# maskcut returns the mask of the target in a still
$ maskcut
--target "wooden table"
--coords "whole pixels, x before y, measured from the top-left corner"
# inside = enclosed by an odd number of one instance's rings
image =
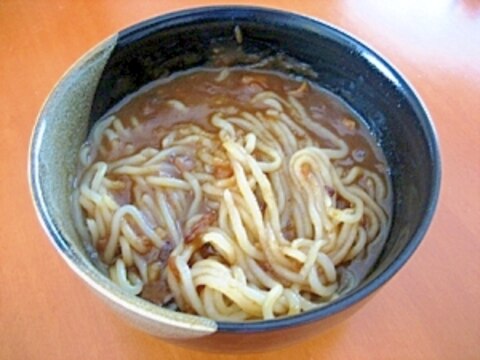
[[[405,268],[356,315],[339,326],[308,341],[286,349],[261,355],[266,359],[480,359],[480,64],[480,2],[475,0],[425,0],[383,1],[260,0],[257,4],[300,12],[319,18],[343,28],[370,44],[382,53],[407,76],[423,98],[432,115],[440,137],[443,162],[443,182],[439,207],[432,225],[421,247]],[[110,312],[67,267],[50,244],[35,215],[27,181],[27,157],[30,134],[41,104],[62,73],[83,53],[105,37],[131,24],[152,16],[181,8],[220,3],[216,1],[181,0],[177,1],[31,1],[1,0],[0,5],[0,229],[0,359],[208,359],[224,359],[223,355],[194,352],[171,345],[133,329]],[[242,359],[258,358],[246,355]]]

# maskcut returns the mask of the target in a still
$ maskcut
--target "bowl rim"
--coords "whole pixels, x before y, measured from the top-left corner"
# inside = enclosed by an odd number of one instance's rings
[[[95,282],[87,273],[85,266],[74,261],[60,244],[66,241],[56,226],[46,205],[38,174],[38,149],[41,139],[41,129],[44,125],[41,115],[52,94],[63,79],[69,75],[73,69],[85,62],[101,45],[113,37],[134,35],[144,31],[154,31],[155,25],[166,21],[187,19],[183,25],[195,18],[214,13],[224,20],[226,15],[235,12],[258,14],[294,19],[297,27],[306,27],[317,33],[329,33],[335,41],[342,41],[352,48],[359,49],[373,59],[375,68],[396,84],[414,109],[428,143],[432,160],[431,166],[432,186],[428,195],[428,206],[415,232],[413,232],[408,243],[391,263],[375,278],[365,285],[344,296],[324,306],[295,315],[269,320],[259,320],[247,322],[236,322],[214,321],[218,332],[235,333],[251,333],[278,330],[311,323],[336,314],[362,301],[381,287],[399,271],[413,254],[422,241],[432,221],[439,199],[442,172],[439,139],[432,119],[422,99],[416,90],[403,74],[384,56],[364,40],[360,40],[347,31],[320,19],[296,12],[261,6],[237,5],[218,5],[187,8],[154,16],[128,26],[99,42],[77,60],[60,78],[54,86],[42,105],[34,125],[28,153],[28,177],[30,189],[37,215],[51,242],[74,272],[100,293],[121,306],[125,307],[141,316],[157,320],[147,312],[125,301]],[[204,318],[192,314],[191,317]],[[131,294],[126,297],[136,297]]]

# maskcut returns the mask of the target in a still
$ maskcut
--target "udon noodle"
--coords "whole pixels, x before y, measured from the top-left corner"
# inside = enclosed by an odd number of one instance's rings
[[[283,94],[262,88],[249,98],[250,111],[222,107],[210,114],[208,130],[193,121],[175,124],[163,132],[157,145],[137,146],[135,140],[149,125],[134,117],[122,120],[114,114],[98,124],[80,153],[81,173],[74,195],[76,223],[83,236],[93,245],[112,280],[128,293],[139,295],[160,305],[222,321],[238,321],[273,318],[296,314],[327,303],[339,296],[340,277],[338,269],[366,252],[367,247],[386,231],[388,219],[385,203],[389,190],[384,174],[358,165],[342,166],[340,161],[351,155],[352,150],[342,138],[314,119],[302,101],[301,93],[308,90],[308,83],[303,83],[299,88]],[[173,98],[165,101],[178,114],[189,112],[189,102]],[[218,74],[216,81],[220,82],[230,75],[227,70]]]

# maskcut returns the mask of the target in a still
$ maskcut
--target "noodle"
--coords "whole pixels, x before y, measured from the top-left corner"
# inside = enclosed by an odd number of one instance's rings
[[[369,244],[385,234],[389,219],[384,205],[389,189],[382,176],[361,166],[343,167],[334,160],[345,158],[352,150],[345,141],[313,119],[295,91],[284,97],[274,91],[260,91],[249,100],[256,111],[240,111],[233,116],[219,110],[210,117],[211,132],[190,122],[174,125],[165,135],[158,146],[149,146],[136,150],[131,141],[133,131],[140,131],[145,124],[132,116],[129,124],[112,115],[93,130],[90,147],[81,148],[80,161],[84,168],[75,193],[76,221],[98,252],[102,261],[108,265],[111,279],[128,293],[137,295],[153,284],[162,283],[167,290],[159,304],[166,305],[173,300],[179,310],[225,321],[269,319],[296,314],[327,303],[339,296],[340,280],[338,267],[362,254]],[[167,102],[172,111],[188,113],[188,101],[171,99]],[[214,80],[221,83],[233,75],[225,68]],[[113,159],[106,157],[109,150],[121,155]],[[101,161],[91,155],[92,149],[98,149]],[[235,27],[235,35],[241,43],[241,31]]]

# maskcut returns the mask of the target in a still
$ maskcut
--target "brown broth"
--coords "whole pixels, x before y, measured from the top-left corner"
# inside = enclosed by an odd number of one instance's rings
[[[221,70],[203,69],[196,69],[181,73],[149,84],[114,107],[107,115],[114,115],[121,120],[126,128],[131,128],[132,117],[143,125],[134,134],[133,140],[128,144],[121,142],[123,148],[104,154],[93,152],[94,161],[112,161],[127,155],[124,147],[129,145],[133,148],[129,153],[135,153],[149,146],[159,148],[162,140],[174,126],[185,123],[195,123],[207,131],[216,129],[208,122],[214,113],[221,112],[231,116],[244,111],[254,113],[263,108],[261,105],[252,105],[250,101],[257,93],[267,90],[275,92],[283,98],[287,98],[289,92],[297,90],[296,98],[300,101],[312,118],[346,141],[351,153],[345,158],[334,161],[334,165],[340,165],[346,169],[359,165],[380,175],[390,190],[388,167],[384,157],[367,128],[357,114],[341,99],[311,83],[289,77],[272,71],[231,68],[227,77],[220,81]],[[373,265],[383,246],[383,242],[370,248],[366,257],[353,260],[349,265],[349,274],[344,275],[343,287],[348,287],[345,283],[354,277],[356,282],[364,278]],[[159,283],[149,284],[142,296],[154,302],[161,303],[166,291],[164,280]],[[124,190],[114,193],[116,200],[122,204],[129,202],[133,196],[128,185]],[[188,107],[184,111],[179,111],[168,104],[172,100],[180,101]],[[383,205],[390,214],[391,204],[391,190]],[[330,143],[311,134],[322,147],[332,147]],[[284,231],[286,237],[291,238],[293,234],[289,224]],[[195,228],[185,241],[195,241]],[[177,219],[181,228],[186,219]],[[212,250],[205,247],[202,251],[207,252]],[[221,174],[214,174],[220,178],[226,177]],[[210,210],[204,208],[207,217]],[[342,199],[338,199],[340,209]],[[208,223],[208,218],[203,220]]]

